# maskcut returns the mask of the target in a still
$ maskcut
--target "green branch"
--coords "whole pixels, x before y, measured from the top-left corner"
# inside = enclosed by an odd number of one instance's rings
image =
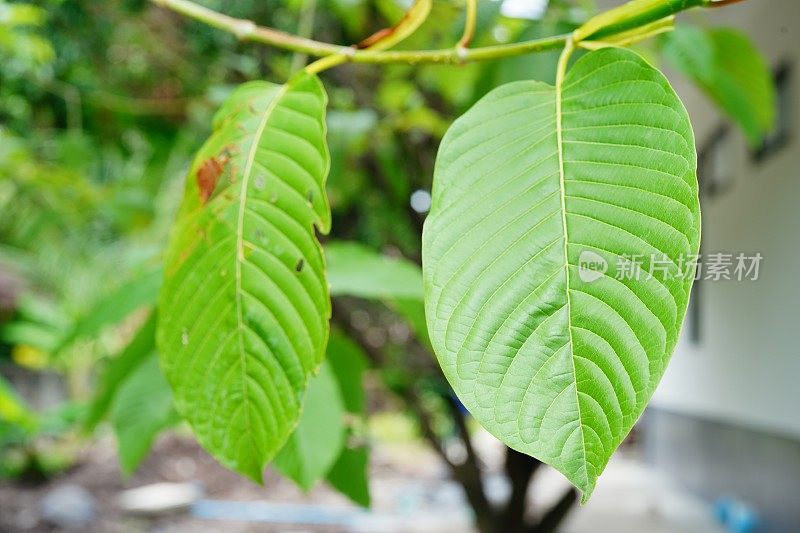
[[[336,45],[290,34],[270,28],[256,25],[253,21],[234,18],[204,7],[190,0],[149,0],[155,4],[211,26],[231,33],[241,40],[256,42],[287,50],[329,59],[314,65],[313,71],[317,72],[345,62],[380,64],[398,63],[415,64],[456,64],[502,58],[563,48],[570,37],[576,42],[600,36],[605,37],[627,31],[633,28],[643,26],[665,17],[693,7],[717,7],[742,0],[635,0],[594,17],[573,34],[564,34],[527,41],[468,49],[458,45],[450,49],[429,50],[391,51],[360,49],[349,46]]]
[[[257,26],[253,21],[235,18],[219,13],[188,0],[150,0],[155,4],[208,25],[231,33],[241,40],[257,42],[288,50],[307,54],[318,57],[345,53],[352,49],[349,47],[329,44],[293,35],[270,28]]]

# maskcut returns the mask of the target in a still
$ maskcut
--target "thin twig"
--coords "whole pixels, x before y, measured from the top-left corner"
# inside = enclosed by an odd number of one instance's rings
[[[387,63],[432,63],[455,64],[467,61],[477,61],[561,48],[566,41],[567,34],[516,43],[475,48],[460,54],[455,48],[434,50],[391,51],[361,50],[348,46],[335,45],[293,35],[270,28],[256,25],[253,21],[231,17],[199,5],[189,0],[149,0],[155,4],[211,26],[231,33],[241,40],[262,43],[286,50],[304,53],[316,57],[342,55],[349,62],[382,64]]]
[[[468,49],[459,46],[449,49],[431,50],[395,51],[361,50],[354,47],[336,45],[294,35],[257,25],[252,21],[230,17],[199,5],[189,0],[149,0],[153,3],[222,30],[232,33],[241,40],[257,42],[317,57],[342,55],[342,60],[323,64],[326,68],[346,61],[377,64],[396,63],[418,64],[423,63],[455,64],[501,58],[562,48],[574,34],[564,34],[527,41]],[[683,4],[666,4],[652,11],[662,18],[694,6],[718,7],[743,0],[692,0]],[[605,37],[626,30],[636,23],[644,24],[652,21],[652,17],[633,17],[627,24],[617,24],[601,36]],[[573,36],[579,41],[580,28]],[[616,10],[611,10],[606,14],[613,15]],[[601,16],[594,19],[607,18]]]
[[[350,47],[335,45],[301,37],[270,28],[258,26],[253,21],[231,17],[199,5],[189,0],[149,0],[153,3],[208,25],[231,33],[241,40],[259,42],[292,51],[303,53],[317,57],[345,53]]]
[[[381,50],[385,50],[392,47],[414,33],[419,26],[426,20],[431,8],[432,0],[415,0],[411,6],[406,10],[402,18],[393,26],[379,30],[357,44],[356,48],[360,49]]]
[[[707,0],[704,7],[721,7],[744,1],[745,0]]]
[[[466,4],[465,23],[463,35],[457,44],[457,48],[462,49],[466,49],[472,40],[474,36],[476,26],[477,6],[477,0],[467,0]]]

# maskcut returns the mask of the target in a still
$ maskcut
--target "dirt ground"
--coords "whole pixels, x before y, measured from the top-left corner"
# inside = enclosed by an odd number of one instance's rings
[[[317,487],[308,495],[303,494],[290,482],[270,471],[266,473],[264,486],[259,486],[220,466],[188,436],[165,435],[158,441],[150,455],[130,479],[122,479],[113,441],[100,441],[82,454],[80,461],[74,467],[43,484],[0,483],[0,532],[28,531],[33,532],[50,532],[60,530],[42,521],[40,502],[49,491],[66,484],[80,485],[91,494],[95,504],[95,517],[90,526],[82,531],[104,533],[143,531],[175,532],[222,531],[234,533],[241,531],[288,531],[286,527],[271,527],[267,525],[238,522],[208,521],[194,518],[185,512],[176,512],[165,516],[151,517],[131,516],[120,510],[116,503],[117,494],[126,489],[159,482],[195,482],[200,484],[205,492],[205,498],[219,500],[287,502],[342,505],[350,506],[346,499],[324,486]],[[315,527],[313,531],[339,531],[329,527]]]
[[[90,494],[95,506],[94,518],[88,526],[73,530],[90,533],[147,532],[161,533],[330,532],[348,531],[362,533],[472,532],[472,516],[459,486],[450,481],[441,460],[421,443],[404,441],[392,444],[377,442],[371,447],[370,478],[372,501],[370,512],[365,512],[322,483],[306,495],[274,472],[268,470],[262,487],[218,465],[188,434],[167,434],[158,441],[150,455],[130,479],[122,479],[112,438],[102,439],[86,450],[78,463],[70,470],[40,485],[0,483],[0,533],[64,531],[46,523],[42,515],[42,499],[64,485],[78,485]],[[643,465],[636,453],[619,453],[610,463],[589,505],[574,509],[561,529],[566,533],[710,533],[724,531],[714,519],[710,506],[676,485],[665,474]],[[203,487],[205,503],[227,505],[228,521],[195,517],[187,510],[154,517],[133,516],[122,511],[116,503],[120,491],[159,482],[191,482]],[[508,489],[497,474],[501,467],[504,447],[484,432],[477,432],[472,441],[487,470],[485,486],[491,501],[505,501]],[[567,481],[551,468],[539,472],[530,495],[532,505],[548,508],[564,491]],[[276,524],[277,516],[288,517],[283,524]]]

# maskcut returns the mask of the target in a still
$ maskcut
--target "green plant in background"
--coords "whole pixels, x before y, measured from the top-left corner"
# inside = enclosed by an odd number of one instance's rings
[[[71,402],[40,412],[35,411],[17,394],[6,380],[0,377],[0,477],[18,477],[33,481],[38,481],[62,471],[72,464],[76,450],[74,439],[68,439],[69,430],[81,418],[82,406]]]
[[[455,393],[483,426],[510,446],[560,469],[588,498],[607,461],[638,418],[656,386],[675,345],[687,305],[693,276],[680,276],[678,259],[698,253],[700,224],[694,140],[686,111],[664,77],[634,53],[615,48],[670,29],[675,12],[713,2],[635,1],[596,17],[570,34],[513,45],[466,49],[475,27],[476,4],[469,2],[464,36],[451,51],[376,52],[413,33],[430,11],[429,2],[416,2],[398,26],[367,42],[359,50],[316,43],[225,17],[188,1],[156,2],[247,39],[323,56],[281,87],[245,85],[227,101],[215,122],[216,132],[197,157],[187,180],[183,206],[168,249],[166,284],[160,301],[159,350],[179,407],[206,448],[227,465],[260,481],[263,467],[286,442],[297,422],[307,378],[318,366],[327,335],[328,306],[322,257],[314,242],[313,228],[328,232],[328,212],[322,191],[329,161],[324,143],[324,94],[314,74],[343,62],[450,62],[484,60],[563,46],[554,86],[531,82],[508,84],[487,95],[450,128],[438,153],[432,207],[423,236],[427,322],[435,352]],[[673,261],[670,283],[655,279],[622,281],[606,276],[594,286],[578,278],[578,256],[584,249],[607,253],[612,258],[663,253]],[[567,71],[571,52],[580,48],[595,49]]]
[[[589,250],[609,258],[661,252],[673,260],[697,252],[700,225],[693,135],[684,108],[660,71],[625,46],[636,45],[650,56],[658,52],[701,87],[756,142],[772,127],[774,97],[768,69],[746,37],[735,31],[672,25],[678,10],[731,2],[638,0],[594,17],[575,17],[572,2],[552,1],[541,21],[502,17],[499,2],[416,2],[405,12],[394,1],[309,3],[241,2],[224,15],[186,0],[153,1],[203,24],[163,16],[138,1],[128,9],[100,6],[89,16],[82,2],[53,2],[49,15],[56,54],[49,73],[9,77],[10,100],[49,102],[65,133],[42,140],[24,113],[13,114],[13,157],[4,158],[0,200],[9,209],[0,226],[9,261],[46,289],[33,300],[52,312],[20,314],[3,329],[8,344],[35,348],[47,366],[68,372],[77,396],[90,404],[80,424],[88,431],[108,417],[119,440],[123,470],[132,472],[158,433],[184,417],[204,447],[227,466],[259,482],[267,462],[306,490],[322,479],[364,506],[369,503],[362,375],[369,361],[390,391],[399,395],[467,495],[481,530],[553,529],[575,499],[571,490],[535,524],[524,518],[528,482],[542,460],[561,470],[588,498],[606,462],[642,412],[670,357],[691,288],[685,280],[582,280],[577,269],[581,252]],[[460,401],[482,425],[510,447],[505,461],[512,494],[499,508],[487,499]],[[193,157],[162,267],[159,259],[178,193],[173,179],[197,142],[188,125],[213,125],[213,133]],[[429,188],[433,174],[432,203],[420,249],[422,217],[406,205],[412,191]],[[237,38],[291,51],[291,56],[235,44],[234,39],[204,25],[227,31]],[[74,60],[98,55],[96,64],[116,59],[120,68],[108,75]],[[86,41],[69,33],[75,19],[97,26]],[[445,442],[461,442],[467,459],[448,457]],[[67,197],[40,176],[62,174]],[[352,47],[312,40],[308,28],[327,41],[362,43]],[[264,77],[290,80],[284,85],[260,82],[237,83]],[[155,80],[148,69],[156,66],[170,74]],[[20,212],[42,223],[22,226]],[[249,20],[271,20],[275,28],[259,27]],[[380,256],[377,247],[412,260]],[[306,55],[322,58],[302,69]],[[383,19],[400,22],[381,30]]]

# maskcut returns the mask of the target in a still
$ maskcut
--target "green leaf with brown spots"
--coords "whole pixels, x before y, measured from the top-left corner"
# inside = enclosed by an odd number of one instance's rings
[[[260,81],[242,85],[229,98],[214,119],[214,132],[198,153],[186,181],[184,197],[167,249],[164,286],[160,294],[157,342],[164,372],[173,391],[175,406],[192,427],[200,443],[223,464],[261,483],[263,468],[283,446],[298,422],[303,395],[310,377],[317,372],[325,350],[329,330],[330,305],[323,253],[314,231],[329,232],[330,212],[323,187],[329,166],[325,121],[326,93],[314,75],[301,74],[283,86]]]

